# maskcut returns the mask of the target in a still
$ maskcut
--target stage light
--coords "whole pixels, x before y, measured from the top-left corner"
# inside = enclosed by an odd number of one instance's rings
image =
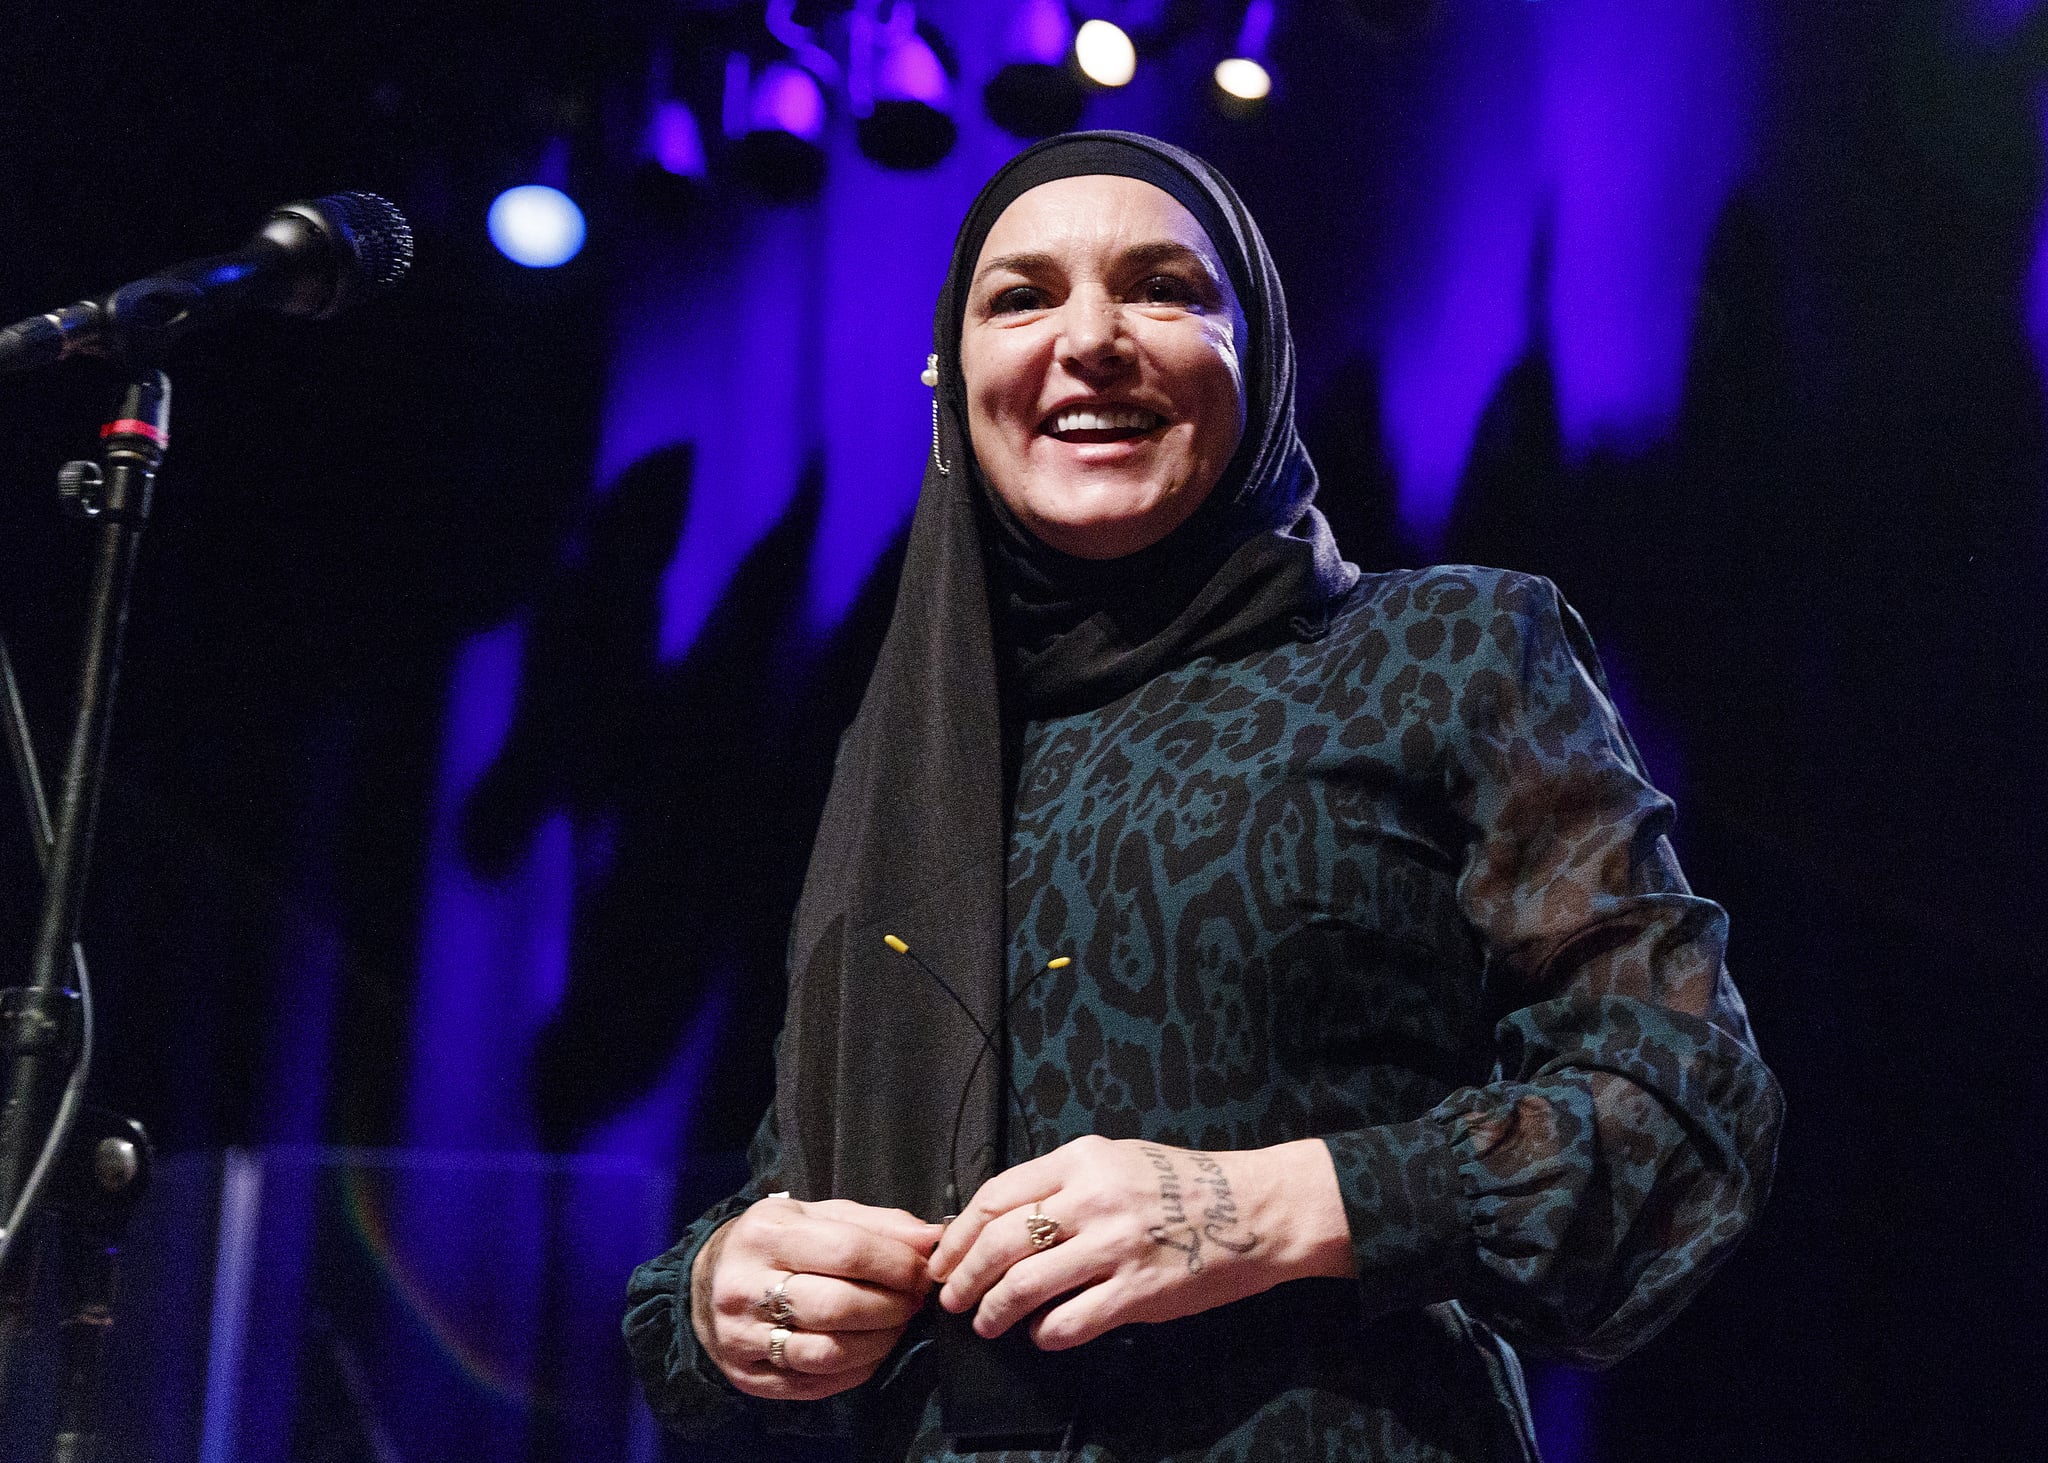
[[[1219,89],[1228,96],[1242,102],[1258,102],[1268,96],[1271,89],[1270,75],[1259,62],[1245,57],[1232,57],[1219,62],[1215,69],[1214,78]]]
[[[1256,112],[1272,90],[1272,76],[1264,63],[1275,14],[1275,0],[1249,0],[1233,54],[1217,64],[1213,74],[1217,94],[1215,99],[1220,109],[1230,116],[1245,117]]]
[[[825,98],[814,75],[789,60],[772,62],[754,79],[746,56],[735,54],[728,58],[724,112],[726,131],[735,139],[732,154],[735,168],[747,182],[771,201],[787,203],[812,199],[823,189],[826,157],[820,145],[826,118]]]
[[[680,101],[666,98],[655,102],[650,118],[647,137],[647,153],[663,171],[681,178],[701,179],[706,173],[706,155],[698,125],[689,107]]]
[[[814,144],[822,135],[825,118],[824,98],[816,79],[801,67],[789,62],[774,62],[767,66],[753,87],[749,104],[749,131],[781,132]]]
[[[923,169],[935,165],[951,151],[957,139],[957,127],[948,112],[953,81],[929,37],[918,28],[913,7],[898,0],[890,5],[887,21],[876,22],[870,5],[864,5],[850,18],[849,101],[856,120],[856,138],[863,153],[878,163],[897,169]]]
[[[1112,22],[1093,18],[1081,25],[1075,36],[1074,53],[1076,64],[1090,81],[1107,88],[1120,87],[1132,81],[1136,68],[1135,47],[1127,34]]]
[[[1005,44],[1006,62],[984,87],[984,107],[990,119],[1006,131],[1023,138],[1039,138],[1075,128],[1086,105],[1087,93],[1067,61],[1074,33],[1065,5],[1058,0],[1024,0],[1012,17]]]
[[[581,210],[563,191],[544,185],[534,184],[510,188],[496,198],[488,211],[487,226],[494,245],[511,260],[529,268],[554,268],[569,262],[580,250],[586,238],[586,224]]]

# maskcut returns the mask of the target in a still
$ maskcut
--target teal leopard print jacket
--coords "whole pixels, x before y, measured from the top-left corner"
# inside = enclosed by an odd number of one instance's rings
[[[1603,1366],[1655,1334],[1727,1255],[1764,1199],[1782,1105],[1722,961],[1725,915],[1689,891],[1666,838],[1673,807],[1649,783],[1604,691],[1590,640],[1549,582],[1500,570],[1445,568],[1365,576],[1323,633],[1230,663],[1199,659],[1102,708],[1025,728],[1009,853],[1012,981],[1019,990],[1059,954],[1073,961],[1022,990],[1010,1031],[1011,1071],[1032,1115],[1015,1157],[1088,1133],[1226,1150],[1321,1135],[1334,1157],[1357,1260],[1357,1282],[1303,1282],[1183,1322],[1127,1328],[1095,1344],[1104,1388],[1079,1421],[1072,1453],[1088,1459],[1341,1459],[1494,1463],[1535,1458],[1514,1346]],[[915,1329],[892,1368],[833,1404],[759,1404],[732,1391],[696,1348],[687,1315],[688,1266],[704,1235],[760,1193],[752,1184],[633,1275],[625,1331],[657,1413],[695,1431],[747,1407],[798,1431],[853,1430],[868,1457],[947,1459]],[[756,1176],[773,1171],[775,1133],[766,1124],[752,1156]]]

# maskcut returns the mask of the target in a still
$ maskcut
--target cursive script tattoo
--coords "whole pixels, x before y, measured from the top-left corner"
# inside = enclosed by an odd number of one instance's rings
[[[1198,1173],[1186,1187],[1172,1154],[1151,1145],[1139,1146],[1156,1171],[1159,1184],[1161,1222],[1148,1228],[1148,1236],[1157,1244],[1185,1255],[1188,1273],[1198,1273],[1204,1268],[1203,1247],[1205,1241],[1231,1254],[1249,1254],[1260,1237],[1244,1228],[1227,1175],[1213,1156],[1199,1153],[1188,1155]],[[1190,1198],[1187,1186],[1207,1192],[1206,1204],[1199,1192]],[[1188,1206],[1190,1202],[1201,1206],[1191,1219]]]

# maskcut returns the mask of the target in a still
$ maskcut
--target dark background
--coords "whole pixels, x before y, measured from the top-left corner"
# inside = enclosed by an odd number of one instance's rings
[[[681,660],[655,656],[652,601],[694,490],[688,450],[649,455],[592,497],[615,301],[625,272],[716,235],[747,209],[728,177],[691,203],[650,193],[631,161],[632,106],[650,38],[721,24],[719,7],[365,4],[198,4],[138,20],[132,6],[8,4],[0,100],[0,316],[10,320],[238,241],[270,204],[351,186],[388,193],[414,218],[421,264],[403,291],[330,325],[241,320],[176,359],[174,442],[142,564],[86,933],[101,983],[101,1099],[144,1118],[168,1152],[280,1141],[386,1146],[410,1143],[406,1081],[416,1030],[433,816],[456,660],[470,638],[516,618],[527,628],[515,729],[460,813],[460,855],[484,882],[514,865],[551,808],[604,827],[607,856],[581,883],[568,986],[527,1070],[538,1147],[569,1153],[649,1083],[716,996],[717,1043],[686,1147],[717,1154],[741,1144],[766,1096],[783,929],[837,735],[886,612],[892,556],[830,632],[791,639],[826,482],[807,477]],[[1747,1246],[1670,1331],[1617,1370],[1555,1402],[1584,1432],[1559,1458],[2028,1458],[2042,1347],[2040,992],[2043,986],[2044,478],[2048,447],[2027,294],[2044,187],[2039,23],[1968,32],[1962,4],[1790,1],[1760,20],[1760,142],[1711,232],[1676,421],[1648,442],[1585,452],[1563,440],[1554,367],[1538,339],[1490,392],[1442,544],[1416,544],[1399,529],[1374,356],[1323,346],[1302,409],[1341,543],[1368,569],[1435,558],[1508,564],[1557,578],[1615,661],[1657,770],[1681,784],[1680,851],[1694,884],[1732,912],[1732,964],[1790,1104],[1776,1195]],[[1318,244],[1316,116],[1362,96],[1340,164],[1366,201],[1399,199],[1401,101],[1426,91],[1448,19],[1369,35],[1330,3],[1285,13],[1298,100],[1244,131],[1184,108],[1158,130],[1218,156],[1266,225],[1301,316],[1359,264]],[[85,538],[53,508],[54,469],[85,450],[116,383],[103,367],[0,381],[0,627],[19,660],[47,760],[56,748],[83,598]],[[482,208],[556,134],[587,168],[592,245],[563,271],[522,271],[490,249]],[[0,954],[24,964],[35,879],[23,839],[0,838]],[[317,1087],[296,1082],[283,1052],[314,956],[327,972]]]

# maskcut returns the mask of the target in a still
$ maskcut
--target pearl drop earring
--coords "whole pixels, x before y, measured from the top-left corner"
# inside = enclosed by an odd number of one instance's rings
[[[935,393],[932,399],[932,453],[935,464],[942,475],[950,475],[950,466],[944,456],[941,448],[939,404]],[[939,381],[936,352],[927,355],[926,365],[920,376],[921,383],[935,392]]]

